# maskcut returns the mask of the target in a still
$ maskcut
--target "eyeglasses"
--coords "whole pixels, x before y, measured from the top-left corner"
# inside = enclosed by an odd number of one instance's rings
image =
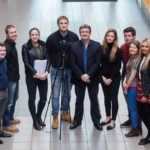
[[[90,33],[90,31],[80,31],[80,33]]]

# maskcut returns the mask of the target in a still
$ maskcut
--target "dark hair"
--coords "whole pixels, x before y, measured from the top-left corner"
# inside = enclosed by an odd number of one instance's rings
[[[65,16],[61,16],[57,18],[57,24],[59,24],[60,20],[64,19],[67,20],[68,24],[69,22],[69,21],[67,17]]]
[[[84,24],[80,26],[79,31],[80,33],[80,30],[84,28],[88,28],[90,31],[91,33],[91,26],[87,24]]]
[[[16,28],[15,27],[14,25],[7,25],[5,28],[5,33],[8,34],[8,29],[12,28]]]
[[[29,32],[29,35],[31,35],[31,33],[34,29],[35,30],[39,33],[40,36],[40,32],[39,29],[34,27],[35,28],[31,28]]]
[[[128,28],[125,28],[123,32],[125,33],[126,32],[131,32],[134,37],[136,35],[136,31],[135,28],[131,27],[126,27]]]
[[[6,47],[4,43],[0,42],[0,46],[5,47]]]

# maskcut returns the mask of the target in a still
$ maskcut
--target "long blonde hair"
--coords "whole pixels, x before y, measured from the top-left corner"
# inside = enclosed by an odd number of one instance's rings
[[[103,51],[105,54],[108,48],[107,38],[106,40],[108,33],[112,32],[113,34],[114,32],[115,39],[113,43],[112,49],[110,54],[110,58],[109,58],[111,62],[115,62],[114,61],[116,57],[116,54],[118,46],[118,38],[117,31],[114,29],[109,29],[106,33],[104,37],[103,44],[102,42]]]
[[[144,71],[147,69],[149,61],[150,61],[150,38],[146,38],[141,42],[140,49],[140,53],[138,58],[138,62],[139,64],[143,56],[142,49],[143,43],[147,43],[149,48],[149,52],[147,56],[146,55],[146,60],[145,60],[143,65],[142,66],[141,70]]]

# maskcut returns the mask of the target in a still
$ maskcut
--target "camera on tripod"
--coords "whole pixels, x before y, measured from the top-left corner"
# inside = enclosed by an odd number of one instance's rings
[[[63,40],[59,42],[59,50],[61,54],[63,54],[66,53],[64,54],[68,53],[68,51],[71,47],[71,43],[67,42],[69,41]]]

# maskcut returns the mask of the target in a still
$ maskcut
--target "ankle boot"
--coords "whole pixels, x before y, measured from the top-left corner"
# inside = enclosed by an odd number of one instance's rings
[[[58,115],[53,115],[53,120],[52,127],[53,129],[57,129],[58,127]]]
[[[34,129],[39,130],[41,130],[41,128],[37,120],[36,119],[33,123],[33,125]]]
[[[142,135],[143,130],[142,129],[142,125],[139,125],[138,127],[140,135]]]
[[[140,127],[135,127],[137,128],[132,128],[131,131],[124,135],[127,137],[132,137],[140,135],[139,128]]]
[[[72,119],[68,112],[68,110],[62,111],[62,115],[61,113],[62,120],[66,121],[70,123],[73,123],[74,122],[73,117]]]
[[[45,127],[46,125],[42,120],[41,118],[38,118],[37,121],[39,125]]]

